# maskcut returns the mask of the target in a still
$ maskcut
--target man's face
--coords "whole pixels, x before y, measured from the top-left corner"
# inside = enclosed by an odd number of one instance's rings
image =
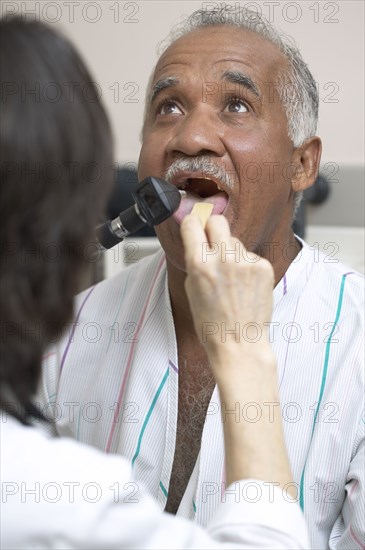
[[[277,92],[278,73],[287,63],[281,53],[274,45],[249,31],[227,26],[200,29],[182,37],[169,47],[157,63],[152,84],[152,99],[147,107],[139,165],[139,177],[153,176],[165,178],[168,170],[178,159],[203,161],[197,170],[191,165],[179,165],[172,173],[171,182],[180,187],[186,187],[187,198],[183,199],[179,211],[170,219],[156,227],[156,231],[169,260],[178,267],[183,267],[179,225],[183,216],[190,212],[195,202],[203,200],[214,204],[213,214],[224,214],[228,220],[233,235],[241,239],[250,250],[265,242],[280,241],[289,231],[292,214],[293,191],[291,186],[293,146],[287,135],[287,119]]]

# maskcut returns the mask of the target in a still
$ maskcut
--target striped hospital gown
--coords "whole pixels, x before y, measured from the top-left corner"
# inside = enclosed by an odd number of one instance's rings
[[[287,446],[300,503],[309,524],[312,548],[364,549],[364,368],[363,277],[304,244],[303,248],[274,290],[274,307],[270,331],[270,338],[277,358],[281,405],[267,403],[273,415],[282,414]],[[43,376],[38,398],[44,413],[53,420],[50,426],[54,434],[69,436],[110,453],[120,453],[130,460],[135,477],[144,483],[163,509],[166,503],[174,455],[178,394],[178,374],[177,347],[168,289],[164,252],[160,251],[83,293],[76,300],[76,317],[59,346],[50,350],[45,358]],[[206,526],[221,499],[245,499],[253,502],[260,497],[260,489],[249,486],[239,493],[224,493],[225,484],[222,418],[218,393],[215,389],[208,409],[199,456],[178,513]],[[254,403],[238,403],[234,413],[238,421],[260,421],[260,407]],[[246,337],[243,327],[239,337]]]

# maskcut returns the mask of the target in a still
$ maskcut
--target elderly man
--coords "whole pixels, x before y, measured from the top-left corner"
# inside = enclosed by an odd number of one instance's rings
[[[131,461],[136,477],[144,482],[165,510],[194,518],[205,526],[221,499],[260,499],[262,493],[248,486],[246,492],[226,493],[222,423],[230,414],[243,424],[259,422],[263,411],[255,402],[239,401],[233,409],[220,402],[203,346],[195,333],[191,313],[184,288],[185,272],[179,224],[196,202],[211,202],[214,213],[226,216],[233,235],[241,239],[248,249],[270,260],[275,271],[274,308],[269,335],[278,360],[281,404],[266,402],[272,416],[283,414],[286,441],[300,503],[308,520],[313,548],[363,548],[364,472],[363,369],[361,299],[363,285],[358,274],[338,264],[331,265],[292,234],[291,222],[302,191],[315,181],[320,160],[321,141],[315,136],[318,104],[315,82],[297,49],[258,16],[237,7],[197,12],[173,34],[172,41],[160,58],[150,81],[139,166],[139,178],[151,175],[163,177],[188,193],[176,214],[156,229],[163,251],[82,294],[78,299],[78,316],[61,346],[47,357],[41,390],[43,411],[54,405],[55,433],[68,435],[109,452],[125,454]],[[253,323],[242,324],[239,318],[218,326],[207,320],[202,326],[203,341],[220,331],[222,339],[260,340],[260,328]],[[207,246],[202,253],[203,263],[210,254],[220,254],[223,261],[236,261],[239,248]]]

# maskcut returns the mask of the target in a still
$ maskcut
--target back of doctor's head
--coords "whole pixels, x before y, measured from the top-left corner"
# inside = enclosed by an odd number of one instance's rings
[[[42,23],[9,19],[0,21],[1,113],[0,128],[1,190],[0,223],[1,266],[0,276],[1,308],[0,357],[0,406],[25,422],[32,409],[31,401],[40,375],[41,356],[47,343],[54,341],[72,316],[73,302],[87,259],[84,248],[93,240],[93,229],[101,215],[112,184],[112,140],[109,124],[96,87],[78,54],[67,39]]]

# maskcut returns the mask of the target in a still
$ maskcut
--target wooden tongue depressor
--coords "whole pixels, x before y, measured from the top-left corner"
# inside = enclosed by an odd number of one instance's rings
[[[196,202],[191,212],[191,214],[196,214],[199,218],[204,228],[208,219],[209,218],[214,206],[212,203],[206,202]]]

